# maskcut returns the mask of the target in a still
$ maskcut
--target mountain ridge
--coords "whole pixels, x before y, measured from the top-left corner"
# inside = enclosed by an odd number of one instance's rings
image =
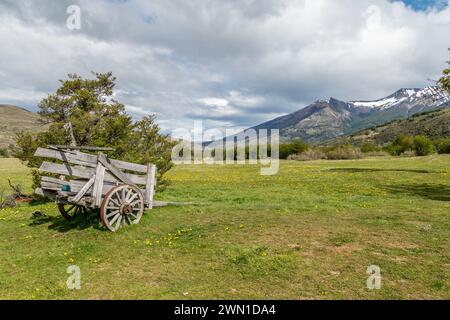
[[[328,145],[349,143],[360,147],[363,143],[372,142],[378,145],[384,145],[393,141],[398,135],[413,136],[422,135],[434,140],[446,137],[450,137],[450,108],[443,108],[441,109],[415,114],[405,119],[399,119],[374,127],[364,129],[348,136],[340,137],[326,142]]]
[[[389,122],[398,119],[406,118],[414,114],[427,111],[450,107],[450,94],[441,91],[436,87],[427,87],[425,88],[402,88],[392,94],[377,100],[342,101],[332,97],[326,100],[320,99],[301,109],[287,115],[281,116],[250,128],[251,129],[279,129],[282,140],[290,140],[299,138],[309,143],[316,144],[335,138],[355,133],[359,130]]]
[[[43,130],[47,127],[40,122],[41,117],[38,114],[21,107],[16,106],[7,104],[0,104],[0,148],[4,148],[10,145],[15,144],[15,137],[16,133],[23,131],[38,132]]]

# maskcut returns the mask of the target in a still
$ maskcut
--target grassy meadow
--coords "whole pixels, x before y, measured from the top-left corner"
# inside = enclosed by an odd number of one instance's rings
[[[68,223],[61,217],[54,204],[23,204],[15,208],[0,211],[0,299],[305,299],[450,299],[450,156],[433,156],[418,158],[374,158],[351,161],[282,162],[277,176],[260,176],[258,166],[229,165],[225,166],[197,165],[176,166],[168,175],[172,183],[168,190],[157,195],[158,200],[193,202],[193,205],[165,207],[148,211],[139,225],[125,228],[114,234],[103,230],[95,214]],[[6,187],[8,176],[30,190],[30,172],[15,159],[0,159],[0,188]],[[81,268],[81,290],[71,291],[66,288],[67,267],[74,264]],[[375,264],[381,268],[382,286],[380,290],[367,290],[367,267]],[[31,220],[32,212],[38,210],[44,211],[47,217]]]

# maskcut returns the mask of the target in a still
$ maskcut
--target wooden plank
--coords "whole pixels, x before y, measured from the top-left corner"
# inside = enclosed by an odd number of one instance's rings
[[[62,189],[62,185],[50,182],[46,182],[44,181],[42,182],[41,183],[41,188],[45,190],[61,191]]]
[[[87,192],[92,186],[93,185],[95,180],[96,180],[95,177],[92,177],[82,188],[73,199],[74,202],[78,203],[81,199]],[[71,191],[73,191],[72,189]]]
[[[49,145],[50,148],[58,149],[77,150],[97,151],[114,151],[117,149],[113,148],[105,147],[83,146],[77,146],[57,145]]]
[[[35,153],[35,157],[42,157],[55,159],[77,165],[81,165],[95,168],[97,164],[97,156],[76,151],[74,152],[64,152],[60,150],[55,150],[42,148],[38,148]],[[148,168],[144,165],[136,164],[128,162],[112,159],[110,159],[111,164],[112,164],[119,169],[137,172],[140,173],[146,173]]]
[[[115,166],[120,169],[124,170],[133,171],[139,173],[146,173],[146,166],[144,165],[138,164],[122,161],[120,160],[110,159],[110,162]]]
[[[145,200],[149,209],[152,209],[153,205],[154,189],[155,189],[156,179],[156,169],[157,171],[156,165],[148,164],[147,179],[145,193]]]
[[[44,161],[41,166],[39,170],[46,172],[64,175],[74,177],[85,179],[90,179],[94,175],[96,170],[93,168],[89,168],[78,166],[71,166],[67,164],[60,164],[48,162]],[[130,179],[133,184],[140,185],[146,185],[146,178],[145,176],[130,174],[126,173],[125,175]],[[104,180],[108,182],[116,183],[120,181],[109,173],[105,173]]]
[[[78,193],[87,182],[87,180],[71,180],[70,183],[71,191],[75,193]],[[106,195],[111,189],[117,186],[117,184],[112,183],[104,182],[102,190],[102,195]],[[91,196],[92,194],[92,188],[84,195],[87,196]],[[140,192],[141,191],[144,196],[145,194],[145,189],[140,188]]]
[[[94,184],[92,194],[93,200],[93,206],[96,207],[100,207],[101,202],[102,198],[102,190],[104,181],[105,173],[105,167],[99,162],[97,166],[94,178]]]
[[[72,164],[90,167],[96,168],[96,162],[92,162],[90,157],[86,157],[82,155],[74,153],[64,152],[57,150],[46,149],[42,148],[38,148],[35,153],[35,157],[40,157],[51,158],[65,162],[71,163]]]
[[[56,199],[56,192],[55,192],[44,190],[41,188],[36,188],[34,193],[42,197],[48,198],[54,200]]]
[[[42,177],[41,178],[41,182],[48,182],[61,185],[62,188],[62,185],[68,184],[68,181],[67,181],[60,179],[49,177],[44,176]]]
[[[99,162],[114,176],[120,181],[126,184],[134,185],[134,183],[122,172],[113,165],[108,162],[108,160],[104,154],[100,153],[98,157]]]

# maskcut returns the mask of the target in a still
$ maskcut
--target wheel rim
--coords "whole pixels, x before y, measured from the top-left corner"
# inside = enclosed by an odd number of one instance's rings
[[[122,185],[112,189],[104,198],[100,210],[100,214],[105,227],[114,232],[124,225],[128,224],[130,225],[139,223],[144,210],[144,199],[142,194],[138,188],[128,185]]]
[[[83,213],[87,213],[87,209],[83,206],[81,206],[73,204],[60,204],[59,203],[58,208],[60,212],[63,216],[65,218],[68,220],[72,220],[76,215]]]

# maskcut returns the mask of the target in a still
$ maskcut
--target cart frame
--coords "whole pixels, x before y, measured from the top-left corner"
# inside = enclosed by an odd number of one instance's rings
[[[35,153],[36,157],[51,158],[52,162],[44,161],[39,170],[59,177],[42,176],[41,186],[35,190],[36,194],[55,200],[62,215],[69,220],[78,214],[93,210],[100,209],[100,216],[105,226],[111,231],[116,231],[125,224],[137,224],[140,220],[145,209],[152,209],[156,183],[157,167],[153,164],[142,165],[108,158],[102,151],[110,151],[114,149],[108,148],[59,146],[49,146],[45,148],[38,148]],[[97,155],[80,152],[80,150],[98,151]]]

